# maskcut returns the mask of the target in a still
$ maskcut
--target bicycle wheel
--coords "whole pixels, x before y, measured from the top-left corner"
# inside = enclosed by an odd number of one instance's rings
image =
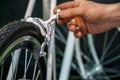
[[[86,55],[88,59],[85,59],[84,57],[84,64],[85,62],[84,66],[86,71],[86,75],[90,78],[88,79],[101,80],[115,80],[120,79],[120,64],[119,66],[120,58],[120,42],[119,44],[120,36],[120,32],[118,30],[114,29],[112,30],[111,30],[102,34],[96,35],[92,35],[92,37],[90,34],[87,38],[86,36],[82,39],[81,44],[81,49],[84,54],[85,55]],[[91,37],[91,38],[90,40],[90,35]]]
[[[26,22],[22,21],[15,21],[3,27],[0,31],[0,72],[1,70],[0,76],[0,80],[33,80],[45,80],[46,76],[46,65],[45,56],[39,57],[39,53],[41,45],[41,42],[43,42],[43,38],[44,39],[39,30],[38,27],[31,23]]]

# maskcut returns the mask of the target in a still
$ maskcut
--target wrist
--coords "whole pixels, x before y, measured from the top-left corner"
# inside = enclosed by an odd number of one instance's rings
[[[115,3],[117,4],[110,4],[107,6],[108,10],[107,9],[108,20],[111,22],[109,23],[113,23],[113,27],[112,25],[113,28],[120,26],[120,3]]]

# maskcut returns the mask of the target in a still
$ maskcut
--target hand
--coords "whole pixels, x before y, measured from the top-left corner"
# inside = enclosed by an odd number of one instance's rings
[[[56,22],[58,22],[58,24],[62,24],[64,22],[69,21],[71,22],[68,22],[68,29],[73,32],[74,32],[75,37],[80,38],[82,35],[87,34],[96,34],[104,32],[113,28],[118,25],[116,24],[119,22],[115,22],[112,17],[111,15],[112,11],[113,13],[114,7],[115,6],[106,4],[101,4],[90,1],[78,0],[80,1],[74,1],[68,2],[61,4],[56,7],[55,6],[54,12],[55,14],[57,9],[61,9],[60,13],[59,14],[60,19]],[[73,18],[74,20],[72,20]],[[72,21],[70,21],[71,19]]]

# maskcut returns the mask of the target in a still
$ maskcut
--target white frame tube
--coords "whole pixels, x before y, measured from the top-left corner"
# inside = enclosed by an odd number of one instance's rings
[[[99,65],[100,65],[100,61],[97,55],[97,54],[93,40],[93,36],[90,34],[87,35],[89,47],[93,58],[96,64]]]
[[[47,68],[47,75],[46,80],[52,80],[52,76],[53,76],[53,80],[56,80],[56,64],[55,60],[56,62],[55,51],[55,24],[53,24],[54,27],[53,28],[51,38],[50,45],[48,49],[48,55]],[[53,14],[53,10],[56,5],[56,0],[51,0],[50,4],[51,2],[50,7],[49,11],[50,9],[50,12],[46,11],[49,13],[50,13],[50,15],[46,15],[48,14],[44,15],[44,16],[45,18],[49,16],[50,18]],[[44,8],[47,9],[49,8],[48,5],[45,6],[45,3],[44,2],[44,7],[46,7],[48,8]],[[44,9],[44,14],[46,13]],[[48,2],[47,0],[46,2]]]
[[[76,51],[75,55],[79,68],[81,72],[81,75],[83,79],[87,79],[86,71],[84,65],[82,58],[82,56],[80,46],[79,39],[75,39],[75,51]]]
[[[20,56],[21,49],[17,50],[16,50],[13,55],[12,58],[13,56],[12,60],[9,70],[6,80],[12,80],[13,78],[13,76],[17,68],[19,60],[19,56]]]
[[[68,80],[68,79],[70,72],[71,65],[73,56],[74,46],[75,41],[75,37],[74,37],[72,32],[69,32],[67,41],[66,45],[67,43],[65,50],[63,61],[61,70],[59,80]]]
[[[25,18],[31,16],[33,11],[33,10],[36,0],[29,0],[29,1],[25,14],[24,18],[25,16]]]
[[[55,47],[55,23],[53,23],[54,29],[51,31],[53,31],[52,34],[52,40],[51,38],[53,47],[52,49],[53,53],[52,51],[53,55],[53,80],[56,80],[56,74],[57,76],[56,69],[56,60]],[[57,0],[51,0],[50,11],[50,17],[53,16],[53,10],[57,3]]]
[[[48,19],[50,16],[50,1],[52,0],[42,0],[43,4],[43,17],[44,19]]]

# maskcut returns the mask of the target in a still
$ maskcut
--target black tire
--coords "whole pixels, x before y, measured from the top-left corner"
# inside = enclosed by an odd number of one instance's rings
[[[44,39],[43,35],[42,37],[38,27],[36,26],[32,23],[30,23],[22,21],[15,21],[11,23],[10,23],[2,28],[0,30],[0,66],[4,60],[7,59],[7,58],[10,54],[11,51],[21,48],[26,48],[30,50],[30,51],[34,51],[34,46],[39,46],[40,49],[41,42],[42,43]],[[42,78],[39,80],[45,80],[46,76],[45,77],[46,73],[46,68],[45,57],[41,57],[40,56],[39,61],[38,65],[40,69],[41,67],[41,72]],[[16,40],[21,38],[26,36],[27,38],[28,36],[33,38],[38,42],[35,42],[31,40],[32,41],[28,40],[22,40],[17,43],[16,43],[13,45],[12,45]],[[5,80],[4,77],[6,76],[3,76],[2,79]],[[7,48],[7,52],[6,50]]]

